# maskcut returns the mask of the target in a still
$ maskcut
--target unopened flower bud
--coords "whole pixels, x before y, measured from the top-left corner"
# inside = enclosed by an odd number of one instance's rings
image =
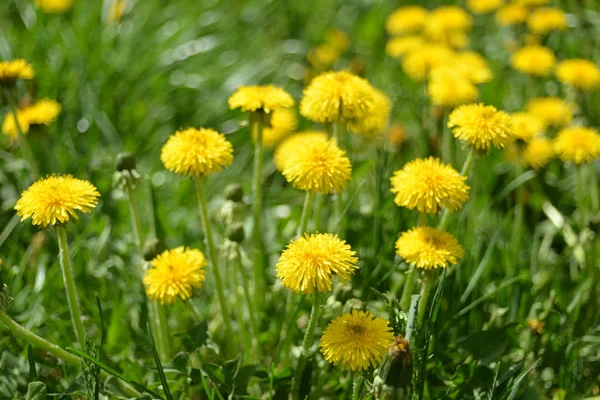
[[[136,170],[136,156],[131,153],[125,152],[123,153],[119,153],[116,158],[117,170],[120,171],[129,170],[127,171]]]
[[[400,335],[395,338],[394,342],[390,347],[377,371],[378,375],[384,383],[379,391],[380,395],[375,397],[380,400],[397,399],[409,399],[412,392],[413,358],[409,343],[407,339]]]
[[[227,185],[225,189],[225,193],[226,199],[235,202],[241,202],[243,197],[243,190],[242,186],[238,183],[233,183],[228,185]]]
[[[165,251],[166,247],[163,240],[155,238],[147,240],[144,246],[143,254],[145,261],[149,261],[153,260],[156,256]]]
[[[226,234],[227,238],[232,241],[237,243],[241,243],[244,240],[245,236],[244,228],[242,223],[237,222],[233,222],[227,227]]]

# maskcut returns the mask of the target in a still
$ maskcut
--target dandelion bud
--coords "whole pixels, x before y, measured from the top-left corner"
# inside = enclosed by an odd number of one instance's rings
[[[163,239],[152,238],[152,239],[147,240],[144,246],[143,254],[145,261],[150,261],[152,260],[166,249]]]
[[[131,171],[136,169],[136,157],[133,153],[125,152],[123,153],[119,153],[116,158],[117,171]]]
[[[244,228],[242,223],[236,222],[234,222],[228,226],[226,232],[226,234],[227,238],[233,242],[240,243],[244,240],[245,236]]]
[[[242,202],[243,195],[244,195],[242,186],[238,183],[234,183],[226,186],[224,192],[227,200],[229,200],[237,203]]]
[[[409,399],[412,391],[413,358],[409,343],[407,339],[400,335],[395,338],[393,343],[384,357],[382,362],[376,373],[380,380],[380,384],[378,388],[376,398],[381,400],[396,399]]]

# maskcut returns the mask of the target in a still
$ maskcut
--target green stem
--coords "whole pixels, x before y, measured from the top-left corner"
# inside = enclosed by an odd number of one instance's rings
[[[210,224],[206,197],[203,178],[195,178],[196,187],[200,209],[202,222],[204,229],[206,242],[206,246],[208,249],[209,256],[214,277],[217,294],[220,305],[225,328],[225,332],[226,338],[233,338],[232,333],[229,309],[226,297],[225,298],[224,288],[218,264],[218,258],[212,235],[212,230]]]
[[[516,189],[516,203],[514,211],[513,229],[512,234],[511,247],[512,259],[509,265],[509,278],[513,278],[517,275],[519,259],[519,253],[524,222],[524,187],[522,183]],[[520,290],[518,281],[515,285],[511,286],[510,293],[510,297],[512,302],[509,315],[511,323],[512,322],[516,321],[520,302]],[[516,171],[516,177],[518,178],[522,173],[522,163],[518,161]]]
[[[442,119],[442,160],[443,162],[451,165],[453,161],[452,153],[453,137],[451,133],[447,123],[448,117],[448,112],[449,112],[448,108],[444,108]]]
[[[415,268],[410,269],[412,270],[406,272],[406,279],[403,290],[400,302],[400,306],[401,310],[406,311],[409,309],[410,304],[411,300],[411,296],[413,292],[416,281],[417,272]]]
[[[322,228],[322,223],[321,225],[322,219],[322,214],[324,199],[324,195],[323,195],[319,193],[316,196],[316,204],[314,213],[313,224],[313,231],[318,232],[320,232]]]
[[[343,198],[343,191],[338,192],[340,193],[335,193],[336,197],[334,212],[336,226],[335,227],[337,232],[340,239],[344,239],[345,235],[345,221],[343,211],[344,207]],[[339,121],[336,121],[333,125],[333,138],[336,142],[337,146],[341,148],[341,126]]]
[[[578,204],[579,223],[582,230],[586,227],[586,216],[587,208],[585,202],[585,195],[583,173],[583,167],[580,165],[575,166],[576,174],[576,192]]]
[[[76,290],[76,287],[73,276],[72,268],[68,251],[68,246],[65,227],[61,225],[57,225],[56,228],[60,250],[60,263],[62,271],[63,279],[67,295],[68,305],[70,312],[73,325],[77,339],[81,345],[81,349],[85,349],[85,331],[82,322],[81,313],[78,302]]]
[[[598,182],[592,165],[588,165],[588,171],[592,180],[591,185],[590,194],[591,192],[591,209],[594,214],[599,210],[600,204],[600,199],[598,187]]]
[[[264,291],[265,281],[264,250],[263,248],[261,222],[262,212],[262,187],[263,139],[263,116],[260,112],[255,115],[253,127],[256,131],[256,136],[254,153],[253,176],[253,183],[252,187],[253,193],[253,216],[254,222],[253,231],[254,249],[255,247],[254,260],[254,289],[255,303],[260,310],[264,301],[265,289]]]
[[[384,194],[384,189],[385,187],[383,183],[385,178],[384,176],[387,162],[387,152],[384,144],[382,144],[380,149],[377,150],[378,162],[376,173],[375,192],[375,201],[373,214],[374,218],[372,236],[373,238],[372,243],[372,247],[375,255],[378,256],[381,247],[382,237],[382,232],[381,225],[383,211],[381,211]]]
[[[462,176],[466,176],[468,178],[471,170],[474,164],[476,156],[476,151],[474,147],[471,147],[462,168],[461,173]],[[448,209],[444,209],[440,222],[438,226],[438,230],[445,230],[449,222],[449,218],[450,212]]]
[[[34,180],[40,177],[40,173],[36,162],[35,161],[29,142],[24,133],[17,117],[17,107],[13,98],[10,103],[12,113],[18,137],[19,145],[23,154],[29,165],[32,174],[34,178]]]
[[[251,339],[247,331],[244,313],[244,309],[242,306],[244,302],[243,294],[239,290],[238,270],[234,268],[230,268],[234,295],[238,304],[237,311],[237,318],[239,326],[240,342],[241,345],[242,359],[243,364],[248,363],[251,350],[252,350]]]
[[[307,191],[306,194],[300,221],[297,232],[297,236],[299,237],[306,233],[307,233],[308,224],[310,217],[314,195],[311,191]]]
[[[249,313],[249,317],[251,324],[253,337],[258,338],[259,329],[258,324],[256,318],[256,314],[255,310],[247,283],[246,275],[244,269],[242,262],[242,258],[239,246],[236,249],[236,254],[235,265],[239,273],[242,278],[242,286]],[[259,356],[260,354],[260,347],[256,346],[255,350]]]
[[[430,295],[433,278],[428,275],[424,275],[421,290],[421,296],[418,308],[418,323],[423,326],[425,314],[427,309],[428,301]]]
[[[132,223],[135,235],[140,252],[143,258],[143,253],[145,242],[141,221],[139,214],[136,200],[135,195],[135,190],[131,184],[127,184],[127,190],[129,199],[129,203],[130,211],[132,218]]]

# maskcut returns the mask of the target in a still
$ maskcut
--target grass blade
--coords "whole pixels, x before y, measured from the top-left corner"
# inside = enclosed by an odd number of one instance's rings
[[[105,336],[105,328],[104,324],[103,313],[99,297],[97,293],[95,293],[96,301],[100,319],[100,329],[101,333],[100,344],[98,351],[98,359],[101,360]],[[100,370],[98,370],[96,374],[96,383],[94,396],[94,400],[99,400],[100,376]]]
[[[151,340],[152,350],[156,366],[158,371],[159,377],[163,386],[163,389],[167,400],[173,400],[172,394],[171,394],[166,377],[164,373],[160,359],[149,324],[148,323],[147,329],[149,336]]]
[[[38,376],[35,362],[33,352],[33,348],[31,344],[28,344],[28,351],[29,373],[29,382],[34,382],[38,380]]]

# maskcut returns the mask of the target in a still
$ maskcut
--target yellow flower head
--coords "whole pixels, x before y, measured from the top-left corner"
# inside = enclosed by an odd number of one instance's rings
[[[448,127],[453,128],[453,134],[457,139],[465,141],[470,145],[479,150],[487,151],[492,145],[497,148],[503,148],[508,144],[515,140],[511,118],[508,114],[502,111],[498,111],[495,107],[479,103],[460,106],[449,115]]]
[[[392,38],[387,42],[386,47],[386,53],[392,57],[397,58],[401,58],[409,54],[422,48],[426,45],[426,41],[422,36],[414,35],[410,35],[408,36],[396,37]]]
[[[264,148],[273,148],[284,138],[297,128],[298,120],[296,112],[292,109],[284,108],[282,109],[276,109],[272,114],[270,122],[270,127],[264,127],[263,132],[262,143]],[[256,131],[253,131],[253,140],[256,140]]]
[[[377,367],[394,340],[394,334],[388,322],[382,318],[376,318],[369,312],[352,310],[352,312],[342,315],[331,322],[323,333],[319,346],[325,359],[336,366],[341,364],[342,369],[354,371],[367,370],[370,366]]]
[[[349,280],[351,275],[358,268],[357,264],[358,260],[348,244],[335,235],[327,233],[307,234],[291,242],[283,252],[276,266],[277,277],[281,279],[282,285],[296,293],[312,294],[316,289],[319,293],[332,291],[332,277],[337,276],[344,282]]]
[[[328,139],[327,133],[320,131],[305,131],[286,138],[276,149],[274,153],[274,163],[276,167],[280,172],[283,171],[288,162],[298,153],[299,149],[309,146],[313,142],[326,142]]]
[[[35,74],[32,66],[22,59],[15,59],[17,60],[5,61],[0,61],[0,86],[12,86],[17,79],[29,80],[33,79]]]
[[[544,137],[536,137],[529,141],[523,152],[523,162],[525,165],[536,169],[544,167],[554,157],[554,151],[552,143],[550,140]]]
[[[560,127],[568,124],[572,121],[575,108],[574,104],[555,97],[541,97],[532,99],[527,103],[526,108],[527,112],[535,115],[542,119],[547,126],[556,126]]]
[[[487,82],[493,78],[493,74],[485,58],[476,52],[468,51],[455,53],[455,54],[448,66],[460,72],[474,84],[479,84]]]
[[[556,71],[556,75],[559,81],[566,84],[581,90],[592,90],[598,88],[600,85],[600,68],[592,61],[585,59],[570,59],[560,62],[557,66]]]
[[[28,189],[24,191],[14,207],[22,221],[31,217],[33,225],[40,225],[44,227],[68,222],[71,217],[78,219],[76,211],[89,212],[95,207],[100,196],[97,190],[90,182],[74,178],[69,175],[53,175],[34,182]]]
[[[351,43],[350,39],[346,33],[338,29],[334,28],[329,28],[325,33],[325,41],[331,46],[336,49],[340,52],[345,52],[349,48]]]
[[[408,54],[403,60],[402,67],[404,71],[412,80],[421,82],[427,79],[431,70],[440,65],[450,62],[454,54],[453,50],[447,46],[439,45],[428,45],[424,47]]]
[[[533,114],[525,112],[518,112],[511,115],[513,126],[513,131],[516,138],[527,142],[534,138],[537,135],[543,133],[546,127],[545,126],[544,121],[537,116]]]
[[[501,25],[506,26],[522,24],[526,22],[529,14],[528,8],[523,5],[515,3],[511,3],[513,4],[508,4],[500,8],[496,13],[496,21]]]
[[[51,14],[60,14],[65,12],[71,9],[72,5],[72,0],[35,0],[36,6],[41,9],[44,13]]]
[[[531,45],[523,47],[515,52],[512,56],[510,61],[513,68],[523,73],[535,76],[544,77],[550,75],[556,63],[556,57],[550,48],[537,45]]]
[[[430,73],[430,80],[427,89],[428,94],[432,103],[438,106],[451,108],[463,104],[471,103],[478,98],[479,92],[476,86],[460,72],[450,67],[437,67]]]
[[[125,12],[127,4],[126,5],[126,0],[113,0],[108,11],[106,20],[108,25],[113,25],[118,24]]]
[[[558,8],[540,8],[533,11],[529,17],[527,24],[530,31],[539,35],[544,35],[549,33],[552,31],[561,31],[567,29],[567,22],[565,12]]]
[[[452,166],[444,164],[437,158],[430,157],[426,159],[417,159],[407,163],[402,170],[395,171],[390,180],[392,185],[391,192],[395,194],[395,203],[399,206],[417,210],[423,213],[433,214],[438,212],[439,208],[446,208],[452,212],[461,209],[463,204],[468,198],[469,186],[465,184],[466,177],[460,175]]]
[[[291,95],[282,89],[269,84],[268,86],[244,86],[240,87],[229,97],[228,102],[230,109],[240,108],[244,112],[255,112],[260,111],[268,114],[279,108],[289,108],[294,106],[295,102]]]
[[[340,58],[340,51],[336,48],[327,43],[323,43],[310,50],[307,56],[309,63],[316,67],[323,69],[329,68],[334,65],[336,61]]]
[[[391,101],[387,95],[378,89],[371,87],[370,95],[371,99],[370,104],[371,112],[359,119],[350,120],[348,124],[348,128],[350,132],[360,134],[367,138],[371,138],[383,134],[387,127],[391,109]]]
[[[430,12],[429,16],[427,19],[425,28],[431,27],[436,25],[447,31],[467,31],[471,29],[472,25],[472,19],[467,11],[460,7],[452,5],[448,5],[439,7]],[[488,1],[490,0],[483,0]]]
[[[425,269],[445,268],[450,265],[456,264],[458,260],[462,258],[464,254],[464,250],[452,234],[426,226],[421,226],[402,233],[396,243],[396,248],[397,254],[407,262],[418,268]]]
[[[187,249],[182,246],[175,249],[165,251],[154,258],[151,262],[152,268],[148,269],[146,275],[143,279],[147,295],[150,299],[158,301],[161,304],[173,304],[178,296],[185,301],[191,297],[193,288],[200,288],[205,278],[205,269],[207,262],[203,253],[195,249]]]
[[[288,182],[292,183],[294,187],[304,191],[325,194],[338,193],[345,188],[348,182],[351,178],[351,162],[346,156],[345,152],[339,148],[333,139],[325,141],[313,141],[302,147],[298,148],[296,153],[286,163],[282,172]]]
[[[44,99],[34,103],[23,108],[21,111],[24,114],[30,125],[48,125],[56,120],[57,117],[61,110],[61,105],[54,100]]]
[[[548,4],[550,0],[516,0],[516,3],[523,6],[527,6],[534,7]]]
[[[7,136],[9,136],[12,140],[16,139],[18,135],[17,126],[14,115],[12,112],[6,114],[2,124],[2,133]],[[27,117],[22,111],[23,110],[18,110],[16,120],[23,134],[27,134],[30,128],[29,121]]]
[[[209,175],[220,171],[231,164],[233,160],[233,148],[230,142],[226,140],[225,136],[212,129],[200,128],[201,129],[189,128],[177,132],[169,137],[161,152],[161,160],[166,168],[174,173],[194,177],[200,177]]]
[[[386,21],[386,28],[389,34],[393,36],[398,36],[407,33],[416,33],[421,31],[429,12],[423,7],[416,5],[412,5],[410,6],[405,6],[397,9],[389,15]]]
[[[486,14],[491,12],[502,6],[504,0],[467,0],[467,6],[469,10],[476,14]]]
[[[407,140],[407,133],[405,127],[399,123],[395,123],[390,126],[388,131],[387,140],[395,149],[399,149]]]
[[[594,129],[577,126],[573,126],[562,129],[558,134],[554,142],[554,150],[564,162],[572,162],[576,164],[590,163],[599,158],[600,158],[600,134]]]

